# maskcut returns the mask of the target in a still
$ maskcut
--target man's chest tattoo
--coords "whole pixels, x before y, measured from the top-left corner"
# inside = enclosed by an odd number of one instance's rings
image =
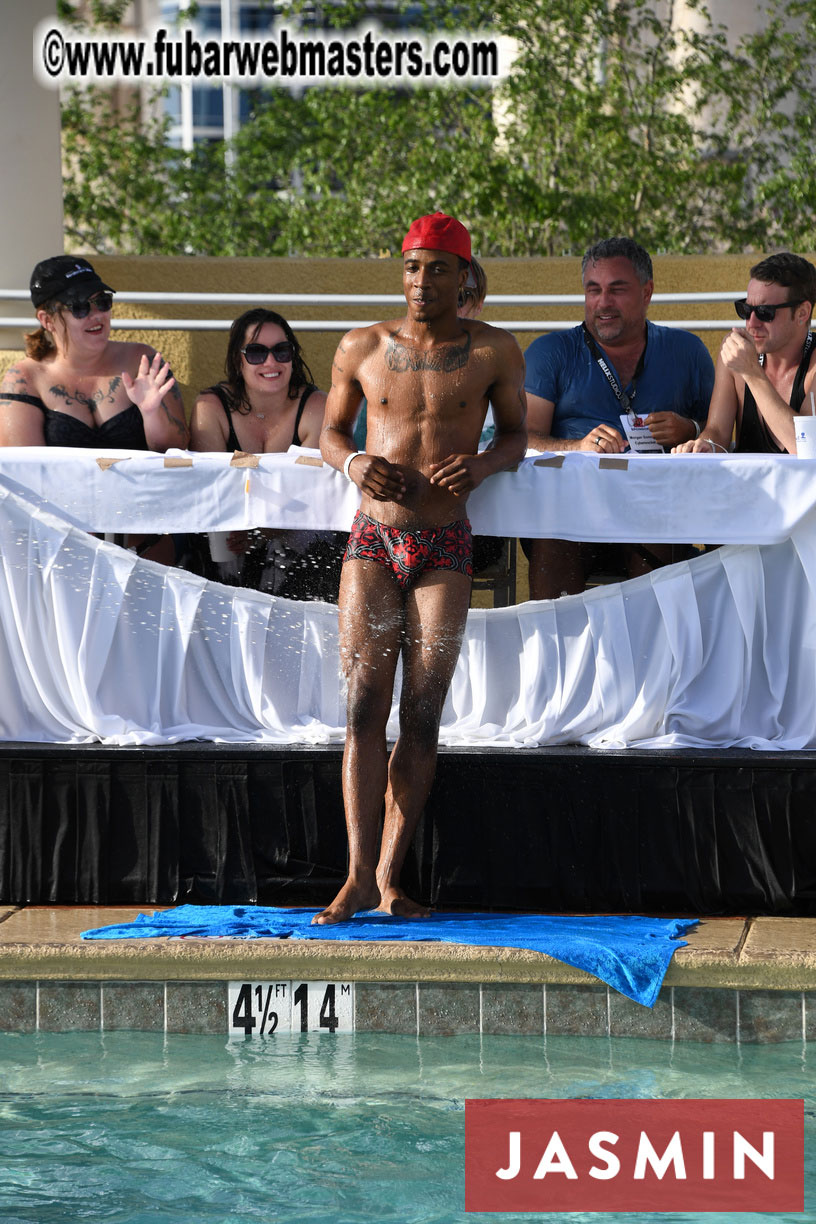
[[[471,345],[471,337],[467,333],[462,343],[450,344],[428,351],[419,350],[406,346],[394,335],[390,336],[386,350],[386,367],[396,373],[427,371],[441,373],[452,373],[467,367]]]

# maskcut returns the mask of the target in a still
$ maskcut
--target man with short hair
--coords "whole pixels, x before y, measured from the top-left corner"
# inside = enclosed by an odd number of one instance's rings
[[[626,427],[647,426],[649,446],[668,448],[698,435],[713,388],[713,363],[703,343],[691,333],[650,323],[647,313],[654,286],[651,259],[643,247],[627,237],[613,237],[589,247],[581,262],[586,318],[577,328],[536,338],[526,351],[529,446],[540,451],[579,450],[608,455],[621,453],[628,445]],[[523,542],[530,564],[530,595],[534,600],[581,592],[590,573],[607,562],[610,549],[622,554],[630,577],[671,560],[671,545],[602,545],[540,538]]]
[[[752,266],[746,296],[735,303],[738,316],[745,321],[745,328],[734,328],[723,341],[717,363],[714,390],[706,424],[698,439],[674,447],[674,453],[727,453],[735,425],[737,453],[796,453],[793,414],[799,411],[807,395],[806,411],[810,411],[809,393],[816,390],[816,344],[809,325],[816,298],[816,266],[802,257],[782,251]]]
[[[343,761],[343,789],[349,845],[348,879],[333,902],[314,921],[336,924],[362,909],[377,909],[403,917],[423,917],[428,911],[407,897],[400,885],[401,867],[434,778],[441,713],[459,653],[470,599],[472,538],[466,514],[466,498],[485,478],[519,462],[526,448],[523,358],[514,338],[506,331],[457,316],[458,295],[466,284],[471,253],[468,231],[455,219],[440,213],[415,220],[403,241],[403,286],[407,304],[406,317],[349,332],[337,348],[321,444],[322,456],[362,490],[361,508],[355,518],[344,559],[339,598],[340,654],[348,685],[347,734]],[[397,663],[401,655],[400,735],[389,757],[385,743]],[[366,453],[355,451],[353,425],[363,396],[367,401]],[[492,403],[496,432],[488,449],[476,453],[488,403]]]

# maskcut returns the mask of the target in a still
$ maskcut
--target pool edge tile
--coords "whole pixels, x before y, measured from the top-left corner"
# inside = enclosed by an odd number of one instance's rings
[[[802,992],[762,990],[740,990],[739,995],[739,1040],[746,1043],[761,1044],[805,1040],[806,1032]]]
[[[607,1037],[609,1033],[609,994],[607,986],[569,986],[548,984],[546,992],[546,1036],[565,1035]]]
[[[407,1034],[417,1034],[417,983],[380,983],[358,982],[355,986],[355,1031]]]
[[[163,982],[102,982],[102,1027],[104,1032],[127,1030],[148,1032],[165,1030],[165,987]]]
[[[438,1035],[478,1034],[480,1030],[481,1008],[479,984],[466,983],[431,983],[419,982],[417,994],[417,1033],[423,1036]]]
[[[1,981],[0,986],[0,1032],[34,1032],[37,1027],[37,984],[32,981]]]
[[[189,982],[175,980],[166,982],[165,1032],[172,1033],[227,1035],[228,1027],[228,1008],[227,1003],[228,985],[227,981]]]
[[[544,1036],[544,991],[541,985],[485,983],[481,989],[481,1033],[490,1035],[511,1034]]]
[[[674,1019],[674,1040],[696,1041],[710,1043],[730,1042],[735,1044],[738,1039],[738,991],[686,986],[674,986],[673,991]]]
[[[609,1000],[609,1033],[611,1037],[631,1037],[668,1040],[672,1039],[674,1019],[673,1014],[673,1004],[670,991],[664,988],[652,1008],[644,1006],[618,992],[610,991]]]
[[[101,1027],[101,987],[99,982],[73,981],[39,982],[37,989],[37,1027],[40,1032],[99,1031]]]

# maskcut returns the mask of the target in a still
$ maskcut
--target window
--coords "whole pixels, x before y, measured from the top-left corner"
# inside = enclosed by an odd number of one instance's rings
[[[223,127],[224,116],[223,103],[223,93],[221,87],[204,87],[194,86],[192,96],[192,111],[194,127]]]

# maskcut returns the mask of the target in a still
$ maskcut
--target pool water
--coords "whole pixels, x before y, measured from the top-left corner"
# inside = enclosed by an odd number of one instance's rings
[[[816,1049],[793,1043],[769,1046],[703,1045],[626,1039],[478,1037],[421,1038],[387,1035],[281,1035],[266,1040],[228,1041],[220,1038],[132,1033],[0,1034],[0,1219],[3,1224],[68,1224],[77,1221],[124,1224],[230,1224],[249,1220],[290,1224],[469,1224],[515,1219],[737,1222],[736,1215],[466,1214],[464,1210],[464,1104],[466,1097],[805,1097],[806,1213],[786,1217],[793,1221],[816,1219]],[[779,1221],[784,1216],[741,1214],[738,1220]]]

